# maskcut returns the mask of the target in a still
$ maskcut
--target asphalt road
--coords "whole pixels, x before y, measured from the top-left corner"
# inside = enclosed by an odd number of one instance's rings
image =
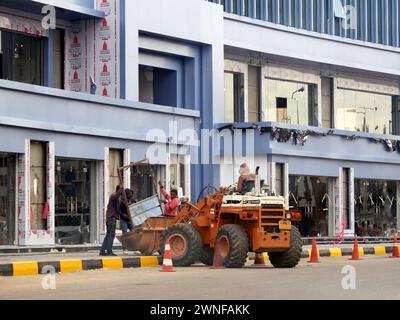
[[[213,270],[201,265],[188,268],[177,268],[175,273],[160,273],[158,268],[128,269],[113,271],[102,270],[56,275],[56,290],[43,290],[42,285],[43,276],[29,277],[0,278],[0,299],[4,300],[9,299],[90,299],[143,299],[147,300],[170,299],[184,300],[189,299],[209,300],[214,299],[228,299],[239,300],[254,299],[258,300],[305,299],[400,299],[400,259],[390,259],[385,256],[369,256],[360,261],[349,261],[348,257],[336,258],[323,258],[321,264],[309,264],[303,259],[300,265],[294,269],[274,269],[270,267],[259,269],[248,268],[238,269]],[[342,286],[342,280],[346,275],[342,274],[343,266],[354,266],[356,273],[355,290],[344,290]]]

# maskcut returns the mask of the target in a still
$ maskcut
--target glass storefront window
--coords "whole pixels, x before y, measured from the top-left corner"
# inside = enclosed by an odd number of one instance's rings
[[[241,122],[245,122],[244,111],[244,74],[240,73],[225,72],[225,123]]]
[[[385,134],[391,134],[393,129],[392,112],[392,96],[365,92],[342,89],[337,89],[335,92],[335,116],[336,128],[346,130],[352,131],[367,132]]]
[[[355,208],[356,232],[358,236],[387,237],[391,237],[397,234],[397,183],[394,181],[368,180],[358,179],[355,182]]]
[[[307,237],[312,237],[316,236],[321,237],[329,237],[329,216],[333,209],[333,195],[329,193],[329,185],[332,179],[325,177],[295,176],[290,176],[289,181],[289,188],[290,192],[289,199],[289,204],[291,208],[302,211],[303,217],[299,227],[302,236]]]
[[[2,79],[15,81],[38,85],[43,85],[44,81],[44,42],[42,38],[10,31],[0,30],[0,78]]]
[[[15,157],[7,154],[0,153],[0,245],[10,245],[14,244],[15,236],[15,225],[16,221],[15,210],[15,201],[16,189],[15,182],[16,174],[15,170],[16,168]]]
[[[310,113],[314,108],[315,103],[313,91],[315,90],[314,86],[302,83],[293,82],[269,79],[266,79],[264,84],[265,92],[265,103],[264,110],[265,120],[282,123],[301,125],[312,125],[314,119],[310,119]]]
[[[60,244],[79,244],[90,243],[90,235],[92,226],[91,215],[91,162],[83,160],[61,159],[56,159],[56,190],[55,207],[56,241]]]

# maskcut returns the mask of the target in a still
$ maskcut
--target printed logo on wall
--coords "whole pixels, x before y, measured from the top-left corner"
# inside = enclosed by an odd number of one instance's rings
[[[66,40],[68,47],[66,54],[67,55],[66,60],[68,67],[66,70],[67,81],[66,81],[69,90],[77,92],[81,92],[83,88],[82,87],[82,77],[83,69],[82,71],[83,62],[82,57],[83,59],[82,36],[82,27],[80,23],[76,23],[70,27],[72,28],[66,34]]]
[[[96,94],[104,96],[119,97],[120,88],[119,85],[119,56],[120,52],[119,35],[119,0],[96,0],[96,8],[105,12],[105,18],[101,20],[97,20],[81,21],[67,31],[66,54],[66,90],[89,92],[90,84],[90,78],[99,85],[99,89]]]

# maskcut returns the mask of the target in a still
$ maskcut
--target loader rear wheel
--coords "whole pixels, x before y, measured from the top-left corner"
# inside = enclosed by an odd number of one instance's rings
[[[302,250],[302,241],[300,233],[297,227],[292,226],[291,235],[291,245],[290,249],[284,252],[276,253],[269,253],[269,258],[272,265],[276,268],[293,268],[297,266],[301,258]]]
[[[208,266],[212,266],[213,265],[214,257],[214,249],[213,249],[208,246],[203,246],[203,247],[200,254],[200,258],[199,258],[202,263]]]
[[[164,255],[165,245],[168,239],[169,240],[171,249],[171,253],[174,266],[181,267],[189,266],[195,263],[199,260],[200,252],[203,244],[199,233],[196,229],[189,225],[185,224],[178,224],[172,226],[168,228],[162,233],[160,241],[161,254]]]
[[[217,235],[216,242],[216,246],[219,246],[219,253],[222,259],[223,265],[228,268],[242,268],[246,262],[247,256],[249,249],[249,243],[247,235],[245,231],[241,226],[237,225],[229,224],[231,225],[225,225],[221,227]]]

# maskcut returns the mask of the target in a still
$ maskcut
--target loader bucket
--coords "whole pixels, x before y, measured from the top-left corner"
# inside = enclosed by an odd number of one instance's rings
[[[138,251],[145,255],[150,255],[156,252],[160,252],[160,237],[162,233],[166,228],[174,223],[174,219],[166,217],[156,217],[147,219],[143,224],[136,228],[132,231],[126,234],[121,236],[117,236],[117,238],[127,250],[132,251]]]

